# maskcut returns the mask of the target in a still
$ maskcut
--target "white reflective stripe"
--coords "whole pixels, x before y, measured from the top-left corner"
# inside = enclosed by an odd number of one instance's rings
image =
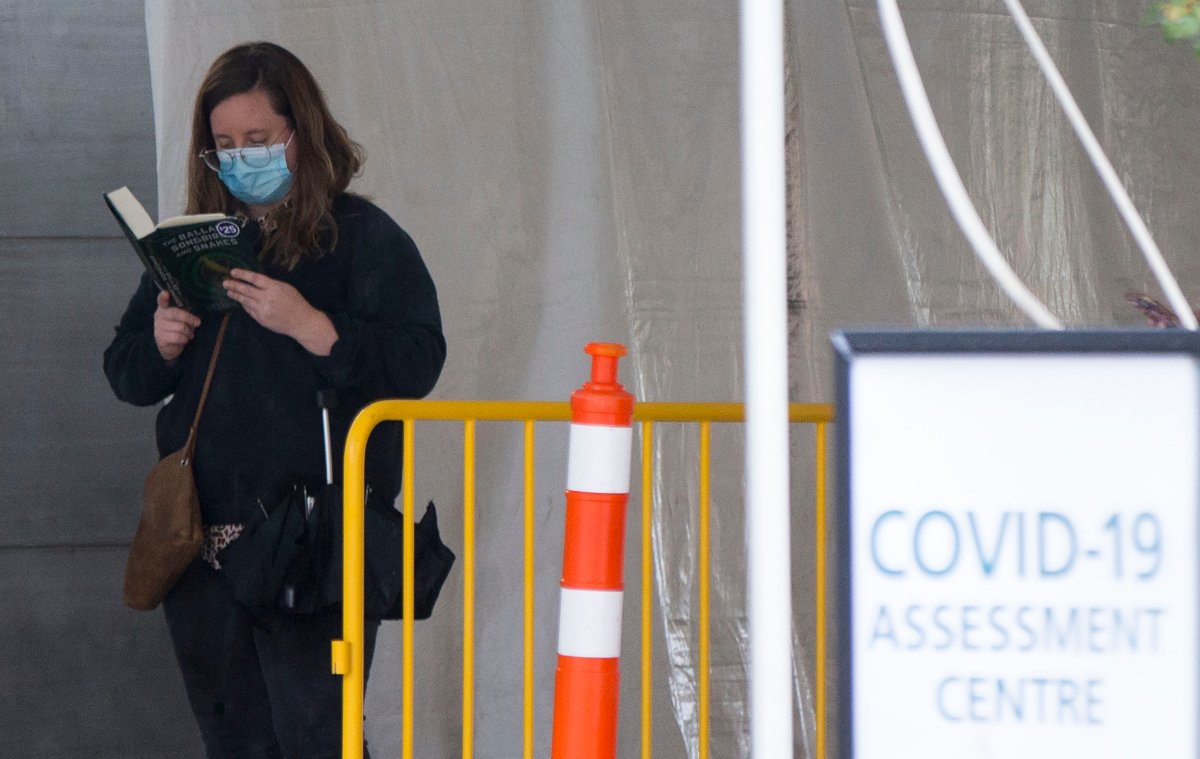
[[[630,462],[633,428],[595,425],[571,424],[570,429],[567,489],[579,492],[628,494],[630,483]]]
[[[558,648],[558,653],[562,655],[587,658],[619,658],[620,651],[623,591],[589,590],[563,587],[561,591]]]

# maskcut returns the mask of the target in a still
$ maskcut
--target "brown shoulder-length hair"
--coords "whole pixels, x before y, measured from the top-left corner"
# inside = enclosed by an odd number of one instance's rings
[[[201,151],[215,147],[209,117],[216,106],[229,97],[257,89],[265,91],[275,112],[287,120],[298,143],[298,158],[287,202],[272,212],[272,223],[264,230],[262,259],[290,269],[302,260],[321,257],[323,241],[331,249],[336,242],[337,229],[331,212],[333,198],[347,188],[351,179],[360,172],[364,158],[362,147],[348,137],[346,130],[332,117],[318,83],[300,60],[281,46],[268,42],[250,42],[233,47],[214,60],[197,94],[193,112],[187,188],[187,213],[221,212],[233,214],[246,212],[246,206],[230,194],[216,174],[198,157]]]

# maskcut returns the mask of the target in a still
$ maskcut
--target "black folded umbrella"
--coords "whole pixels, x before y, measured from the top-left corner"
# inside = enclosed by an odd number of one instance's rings
[[[311,547],[312,535],[307,517],[309,498],[302,488],[297,487],[267,512],[262,504],[244,527],[242,533],[223,550],[219,557],[222,572],[236,600],[258,617],[267,618],[294,605],[294,598],[286,598],[285,586],[294,588],[294,577],[302,567],[311,563],[312,555]]]
[[[341,487],[333,483],[327,417],[325,427],[327,483],[315,497],[298,487],[269,511],[261,509],[238,537],[223,550],[219,561],[236,599],[262,620],[281,614],[312,614],[337,608],[342,601],[343,531],[343,501]],[[367,500],[364,515],[365,540],[364,607],[368,618],[401,619],[403,612],[403,514],[390,505]],[[430,501],[422,518],[414,526],[414,619],[428,619],[456,557],[441,540],[434,503]],[[319,399],[326,416],[333,400],[330,393],[322,393]]]
[[[369,503],[365,510],[365,580],[364,603],[367,616],[382,619],[401,619],[403,615],[403,513],[389,506],[373,507]],[[441,540],[434,503],[430,500],[421,519],[414,524],[414,566],[413,617],[418,620],[429,618],[456,556]],[[340,592],[341,564],[340,559],[337,564]]]
[[[341,491],[337,485],[327,485],[316,498],[309,498],[298,488],[269,512],[252,522],[221,554],[222,570],[237,601],[264,620],[278,614],[312,614],[339,608],[342,596],[342,526]],[[403,614],[403,514],[394,508],[368,505],[365,510],[364,607],[368,618],[401,619]],[[414,619],[428,619],[455,560],[455,554],[441,541],[435,506],[431,500],[421,520],[414,524]]]

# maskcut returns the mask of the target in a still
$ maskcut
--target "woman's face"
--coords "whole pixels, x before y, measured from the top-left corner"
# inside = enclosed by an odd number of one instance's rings
[[[267,93],[260,88],[231,96],[217,104],[211,112],[209,120],[215,149],[231,149],[257,145],[267,146],[289,142],[291,128],[286,119],[274,111]],[[296,168],[300,141],[291,139],[285,151],[288,170],[294,173]]]

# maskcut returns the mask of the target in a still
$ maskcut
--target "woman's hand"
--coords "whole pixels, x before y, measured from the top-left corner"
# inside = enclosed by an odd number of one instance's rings
[[[249,315],[262,326],[274,332],[292,337],[313,354],[324,356],[329,354],[338,337],[335,327],[326,314],[313,306],[291,285],[259,273],[243,269],[233,269],[223,283],[228,295],[242,306]]]
[[[161,290],[157,297],[157,308],[154,315],[154,337],[159,353],[168,364],[178,359],[186,346],[193,338],[195,330],[200,324],[199,317],[183,309],[171,305],[170,294]]]

